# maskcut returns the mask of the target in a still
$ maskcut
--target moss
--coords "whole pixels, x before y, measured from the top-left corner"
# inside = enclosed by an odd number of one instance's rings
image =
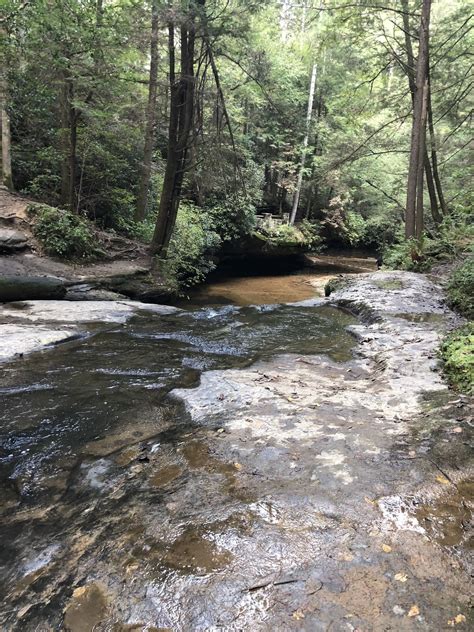
[[[390,290],[402,290],[404,287],[403,283],[398,279],[392,279],[384,281],[382,280],[375,281],[375,285],[381,289]]]
[[[464,326],[455,330],[446,337],[441,347],[441,354],[444,364],[444,369],[450,383],[457,389],[466,392],[470,394],[474,393],[474,323],[472,322]]]
[[[338,277],[336,277],[329,280],[326,284],[324,288],[324,292],[326,297],[328,297],[334,292],[343,287],[347,283],[346,279]]]
[[[448,302],[449,306],[458,311],[468,319],[474,320],[474,259],[469,259],[454,272],[451,277],[448,284],[447,289]]]

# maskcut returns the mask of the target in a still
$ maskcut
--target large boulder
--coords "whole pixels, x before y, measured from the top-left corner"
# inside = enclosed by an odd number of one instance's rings
[[[8,302],[30,300],[49,299],[60,299],[64,297],[66,293],[66,284],[64,280],[54,277],[6,276],[0,276],[0,302]]]
[[[0,227],[0,254],[8,254],[25,249],[28,245],[28,240],[26,235],[18,230]]]

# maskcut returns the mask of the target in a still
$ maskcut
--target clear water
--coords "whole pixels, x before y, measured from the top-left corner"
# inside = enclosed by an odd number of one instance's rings
[[[53,625],[59,625],[64,604],[71,592],[69,583],[60,574],[78,572],[70,543],[101,534],[96,549],[84,552],[85,565],[92,568],[106,546],[112,556],[131,537],[135,546],[148,546],[137,530],[144,517],[153,511],[155,528],[159,534],[161,522],[168,492],[161,489],[161,482],[173,481],[181,470],[175,464],[178,447],[193,426],[180,405],[167,396],[174,387],[195,387],[203,370],[240,367],[279,353],[326,354],[341,362],[350,358],[354,340],[345,329],[354,319],[335,308],[282,305],[238,308],[231,306],[180,312],[170,316],[138,316],[127,324],[90,332],[90,336],[37,353],[3,366],[0,394],[2,509],[0,579],[5,597],[3,629],[33,629],[46,618]],[[158,445],[164,463],[156,478],[157,491],[144,490],[134,478],[133,462],[140,466],[142,443],[151,455]],[[30,628],[17,621],[15,611],[32,602],[32,591],[46,590],[49,585],[56,586],[54,599],[47,608],[37,604],[28,614]],[[180,556],[188,551],[197,536],[193,533],[177,550],[153,562],[160,573],[164,565],[174,569]],[[188,455],[187,485],[199,485],[192,455]],[[112,489],[103,487],[107,480],[119,480],[123,492],[115,497]],[[41,569],[59,556],[59,561],[46,576]],[[205,444],[196,444],[198,453],[207,455]],[[131,462],[130,474],[124,475],[124,464]],[[212,481],[205,493],[213,494]]]

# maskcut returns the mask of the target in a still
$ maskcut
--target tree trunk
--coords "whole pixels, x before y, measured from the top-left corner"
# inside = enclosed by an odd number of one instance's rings
[[[407,56],[407,72],[413,107],[415,102],[416,87],[415,76],[415,61],[410,33],[409,13],[408,0],[402,0],[404,33]],[[431,211],[434,222],[438,224],[442,218],[439,212],[438,202],[434,183],[432,170],[427,149],[425,148],[424,155],[425,171],[427,186],[429,194]],[[430,96],[428,92],[428,113],[430,109]]]
[[[433,118],[431,99],[431,91],[429,86],[428,95],[428,125],[430,140],[431,155],[433,168],[433,176],[442,212],[445,216],[449,213],[445,200],[440,178],[438,166],[437,149],[436,139],[434,127]]]
[[[195,16],[190,16],[185,25],[181,27],[181,56],[180,79],[176,82],[175,71],[174,23],[169,25],[170,92],[171,90],[168,150],[166,168],[158,215],[150,250],[153,255],[160,254],[165,255],[174,227],[179,206],[181,191],[185,170],[189,136],[192,127],[194,111],[194,87],[195,82],[194,69]]]
[[[73,105],[74,91],[72,78],[67,70],[63,75],[61,94],[61,130],[60,134],[61,140],[62,157],[61,180],[61,193],[60,202],[63,207],[71,210],[75,210],[75,196],[76,174],[77,160],[76,156],[77,136],[77,126],[78,116]]]
[[[290,225],[293,225],[295,221],[301,192],[305,162],[310,130],[316,81],[317,69],[317,64],[313,63],[309,94],[306,121],[306,128],[300,162],[300,167],[298,177],[297,185],[294,197],[292,210],[290,218]]]
[[[143,162],[141,168],[137,201],[135,212],[135,221],[141,221],[145,220],[149,186],[150,182],[152,161],[154,142],[154,131],[156,116],[157,90],[158,48],[159,16],[158,7],[158,0],[153,0],[152,5],[151,37],[150,44],[150,57],[149,88],[147,110]]]
[[[2,184],[12,191],[13,189],[13,185],[11,159],[11,144],[10,123],[10,119],[8,111],[7,94],[7,85],[6,81],[2,76],[1,85],[1,127],[2,149]]]
[[[428,79],[426,78],[422,91],[422,108],[420,126],[419,155],[417,173],[417,192],[416,207],[415,230],[416,236],[419,241],[422,237],[424,228],[424,211],[423,204],[424,182],[424,173],[426,164],[425,160],[426,156],[426,129],[427,109],[428,87]]]
[[[424,158],[425,166],[425,174],[426,180],[430,201],[430,207],[433,220],[436,224],[441,223],[442,219],[442,215],[440,214],[436,192],[431,165],[426,147],[425,148],[425,154]]]
[[[0,27],[0,34],[6,45],[0,58],[0,105],[1,113],[0,117],[2,150],[1,154],[2,166],[2,184],[13,191],[12,167],[11,160],[11,139],[10,120],[8,108],[9,100],[8,69],[10,60],[7,51],[6,41],[8,36],[6,29]]]
[[[426,114],[428,83],[427,78],[427,70],[431,0],[423,0],[423,4],[420,28],[420,40],[416,76],[416,89],[413,108],[413,115],[410,156],[407,187],[406,218],[405,234],[407,239],[420,235],[423,231],[422,216],[422,193],[419,189],[423,182],[424,152],[424,143],[426,128]],[[417,226],[417,214],[420,225]]]

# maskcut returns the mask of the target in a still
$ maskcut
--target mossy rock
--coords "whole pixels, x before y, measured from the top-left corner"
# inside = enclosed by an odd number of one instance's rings
[[[463,315],[470,320],[474,320],[474,259],[470,258],[453,273],[449,281],[447,288],[448,303],[450,307],[458,311]]]
[[[61,279],[53,277],[4,276],[0,277],[0,302],[9,302],[31,300],[47,300],[62,299],[66,293],[66,289],[65,282]]]
[[[441,354],[444,364],[444,369],[449,381],[456,389],[470,394],[474,394],[474,321],[464,326],[453,331],[444,341],[441,348]]]
[[[404,289],[404,285],[401,280],[397,279],[391,279],[387,280],[379,280],[374,283],[379,288],[385,290],[400,290]]]
[[[338,290],[342,289],[347,283],[347,279],[340,277],[336,277],[329,280],[324,287],[324,292],[326,297],[329,297],[333,293]]]

